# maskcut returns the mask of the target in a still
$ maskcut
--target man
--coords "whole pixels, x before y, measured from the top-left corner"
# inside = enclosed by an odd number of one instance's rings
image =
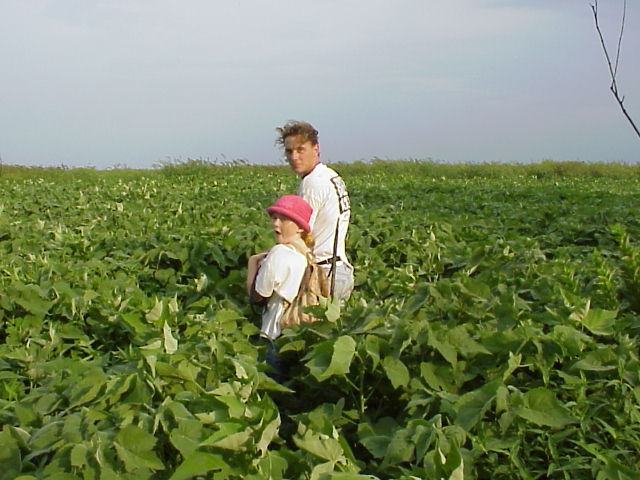
[[[297,193],[313,207],[313,213],[310,222],[313,236],[315,240],[314,255],[317,262],[326,272],[331,286],[332,296],[344,303],[350,296],[354,285],[353,268],[346,256],[345,243],[350,217],[350,202],[344,181],[335,171],[320,162],[320,147],[318,139],[318,131],[307,122],[290,121],[283,127],[275,129],[280,133],[275,143],[283,146],[285,157],[293,171],[299,175],[301,179]]]

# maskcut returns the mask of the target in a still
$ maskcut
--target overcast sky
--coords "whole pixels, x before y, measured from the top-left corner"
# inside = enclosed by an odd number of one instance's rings
[[[640,163],[640,140],[623,117],[608,88],[610,81],[588,0],[181,0],[0,0],[0,155],[4,164],[109,168],[117,165],[143,169],[171,159],[201,158],[222,161],[242,158],[256,164],[281,162],[281,152],[274,144],[276,129],[290,119],[309,120],[320,132],[322,158],[331,163],[373,159],[431,159],[444,162],[536,162],[541,160]],[[629,0],[618,78],[628,111],[640,125],[640,2]],[[623,0],[601,0],[599,14],[611,51],[615,50]]]

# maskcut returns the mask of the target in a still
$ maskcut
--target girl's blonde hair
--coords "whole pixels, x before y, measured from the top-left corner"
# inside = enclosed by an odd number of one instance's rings
[[[312,250],[315,245],[315,241],[311,232],[302,232],[301,237],[307,247]]]

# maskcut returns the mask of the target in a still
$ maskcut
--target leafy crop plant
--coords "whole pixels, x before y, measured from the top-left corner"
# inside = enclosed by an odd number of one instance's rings
[[[634,167],[541,164],[529,166],[442,166],[422,162],[335,165],[349,186],[353,211],[347,248],[356,268],[356,291],[341,311],[330,304],[318,309],[323,321],[286,331],[277,343],[290,368],[284,383],[274,382],[261,358],[263,346],[255,341],[259,315],[249,307],[243,285],[247,258],[272,244],[264,209],[280,194],[295,192],[296,180],[286,168],[198,165],[197,175],[184,165],[149,172],[8,171],[0,180],[0,480],[8,479],[254,479],[372,480],[379,479],[638,479],[640,468],[640,386],[638,282],[640,187]]]

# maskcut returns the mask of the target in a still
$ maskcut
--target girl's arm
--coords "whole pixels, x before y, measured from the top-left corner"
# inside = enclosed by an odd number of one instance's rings
[[[261,263],[264,259],[268,252],[263,252],[251,256],[248,261],[248,266],[246,284],[247,290],[249,297],[250,303],[259,303],[266,299],[258,294],[255,290],[254,286],[256,277]]]

